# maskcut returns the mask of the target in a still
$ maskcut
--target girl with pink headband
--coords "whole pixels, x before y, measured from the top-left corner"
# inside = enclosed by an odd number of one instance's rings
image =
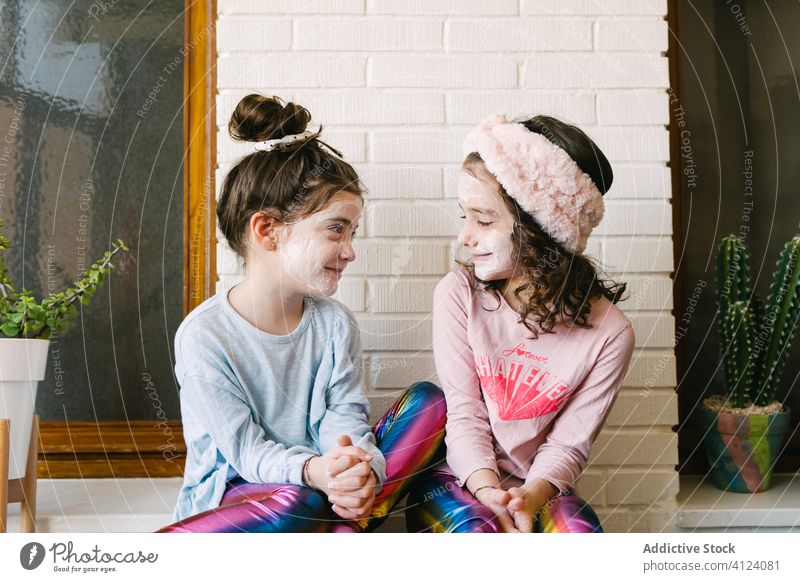
[[[433,340],[435,363],[447,404],[446,461],[417,477],[405,510],[410,531],[459,532],[602,532],[601,523],[587,501],[579,498],[576,483],[587,461],[591,447],[612,408],[631,359],[635,337],[629,320],[616,305],[627,286],[600,279],[596,264],[583,254],[589,235],[603,217],[603,198],[614,178],[609,162],[594,142],[579,128],[542,115],[516,123],[498,114],[484,121],[465,138],[465,158],[458,176],[459,202],[465,220],[458,239],[472,257],[438,284],[434,295]]]

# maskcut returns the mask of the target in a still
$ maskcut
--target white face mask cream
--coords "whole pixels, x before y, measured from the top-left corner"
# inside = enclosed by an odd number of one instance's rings
[[[362,210],[361,199],[353,194],[343,193],[337,197],[325,208],[308,217],[286,226],[282,234],[279,250],[282,272],[289,277],[292,285],[298,287],[306,294],[320,296],[332,296],[336,291],[343,271],[354,258],[351,243],[352,232],[357,226]]]
[[[490,231],[483,241],[472,251],[476,276],[485,281],[506,278],[514,271],[514,262],[512,250],[511,229],[499,229]]]
[[[487,183],[462,170],[458,176],[459,203],[465,213],[466,221],[458,239],[472,255],[472,259],[475,266],[475,275],[482,280],[487,281],[509,278],[515,271],[515,256],[511,237],[514,222],[509,211],[504,206],[496,185]]]

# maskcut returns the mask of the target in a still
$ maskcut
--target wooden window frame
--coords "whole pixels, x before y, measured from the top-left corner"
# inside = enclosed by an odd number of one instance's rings
[[[186,0],[184,12],[185,25],[184,98],[184,233],[183,296],[184,316],[216,292],[216,236],[215,209],[216,124],[215,107],[216,81],[216,0]],[[150,421],[98,421],[94,422],[41,422],[37,474],[39,478],[168,477],[182,476],[186,452],[180,420],[157,425]]]

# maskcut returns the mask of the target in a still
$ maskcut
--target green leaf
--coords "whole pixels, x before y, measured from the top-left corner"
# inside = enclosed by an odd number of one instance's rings
[[[0,330],[6,335],[10,337],[15,337],[19,330],[18,326],[10,323],[5,323],[7,324],[0,325]]]

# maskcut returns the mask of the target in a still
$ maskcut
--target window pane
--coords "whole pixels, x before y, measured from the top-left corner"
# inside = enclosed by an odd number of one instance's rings
[[[127,0],[123,2],[13,0],[0,3],[0,155],[0,214],[15,248],[5,254],[14,281],[40,295],[63,290],[121,237],[131,250],[116,261],[117,267],[86,306],[78,305],[78,317],[67,331],[52,339],[46,378],[39,386],[36,409],[44,421],[178,419],[177,387],[172,374],[172,338],[182,318],[183,218],[183,2],[178,0]]]

